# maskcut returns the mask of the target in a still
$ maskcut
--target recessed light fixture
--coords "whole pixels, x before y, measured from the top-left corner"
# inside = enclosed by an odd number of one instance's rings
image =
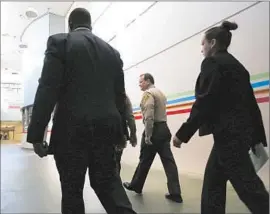
[[[3,36],[6,37],[11,36],[7,33],[0,34]]]
[[[26,17],[29,18],[36,18],[38,16],[37,11],[33,8],[28,8],[25,13]]]
[[[20,46],[18,47],[23,49],[28,48],[28,45],[25,43],[21,43],[18,45]]]

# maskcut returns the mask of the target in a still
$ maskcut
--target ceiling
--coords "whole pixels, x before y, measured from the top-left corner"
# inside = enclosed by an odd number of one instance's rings
[[[68,13],[70,9],[74,2],[1,2],[1,76],[6,74],[15,73],[19,73],[21,69],[22,61],[21,63],[23,50],[19,48],[20,41],[20,37],[27,25],[33,20],[26,17],[25,13],[28,8],[32,8],[36,11],[39,16],[45,13],[49,10],[53,13],[59,15],[64,16]]]

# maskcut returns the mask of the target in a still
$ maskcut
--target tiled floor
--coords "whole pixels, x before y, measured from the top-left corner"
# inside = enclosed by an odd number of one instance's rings
[[[21,149],[19,145],[1,144],[1,213],[60,213],[60,200],[61,196],[58,175],[54,163],[53,157],[41,159],[36,156],[33,152],[29,150]],[[180,205],[166,200],[163,195],[166,193],[166,180],[163,171],[159,171],[151,170],[148,177],[142,197],[131,192],[127,192],[135,210],[139,213],[199,213],[200,207],[200,197],[202,185],[202,180],[191,178],[184,175],[180,175],[181,184],[183,195],[184,203]],[[88,180],[85,185],[85,190],[84,195],[87,213],[106,213],[91,188]],[[227,201],[227,213],[250,213],[238,198],[233,189],[228,188]],[[128,181],[132,177],[135,167],[122,164],[122,181]]]

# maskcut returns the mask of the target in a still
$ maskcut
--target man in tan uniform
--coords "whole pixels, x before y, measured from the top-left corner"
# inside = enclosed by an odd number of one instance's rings
[[[133,177],[131,182],[124,182],[123,184],[126,189],[133,191],[137,193],[141,193],[148,173],[155,157],[156,153],[158,153],[161,159],[167,178],[167,184],[169,193],[165,195],[166,198],[174,201],[180,203],[182,203],[181,191],[180,187],[177,167],[172,153],[170,145],[171,135],[170,131],[167,125],[166,102],[167,102],[165,95],[158,89],[154,85],[154,79],[152,75],[148,73],[146,73],[140,76],[140,86],[142,91],[144,91],[143,97],[140,105],[143,117],[143,122],[145,126],[145,129],[142,135],[141,143],[140,160]]]
[[[128,127],[130,132],[129,136],[125,136],[127,141],[129,140],[131,145],[134,147],[137,145],[136,129],[136,125],[135,120],[133,113],[132,106],[131,102],[128,96],[126,94],[125,106],[126,104],[126,109],[125,116],[127,124]],[[123,148],[118,148],[117,146],[116,151],[116,157],[117,169],[120,176],[121,166],[121,159],[123,151]]]

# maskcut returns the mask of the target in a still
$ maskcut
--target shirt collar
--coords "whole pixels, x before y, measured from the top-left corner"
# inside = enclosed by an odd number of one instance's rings
[[[77,28],[72,31],[85,30],[89,30],[90,32],[90,29],[85,27],[79,27]]]

